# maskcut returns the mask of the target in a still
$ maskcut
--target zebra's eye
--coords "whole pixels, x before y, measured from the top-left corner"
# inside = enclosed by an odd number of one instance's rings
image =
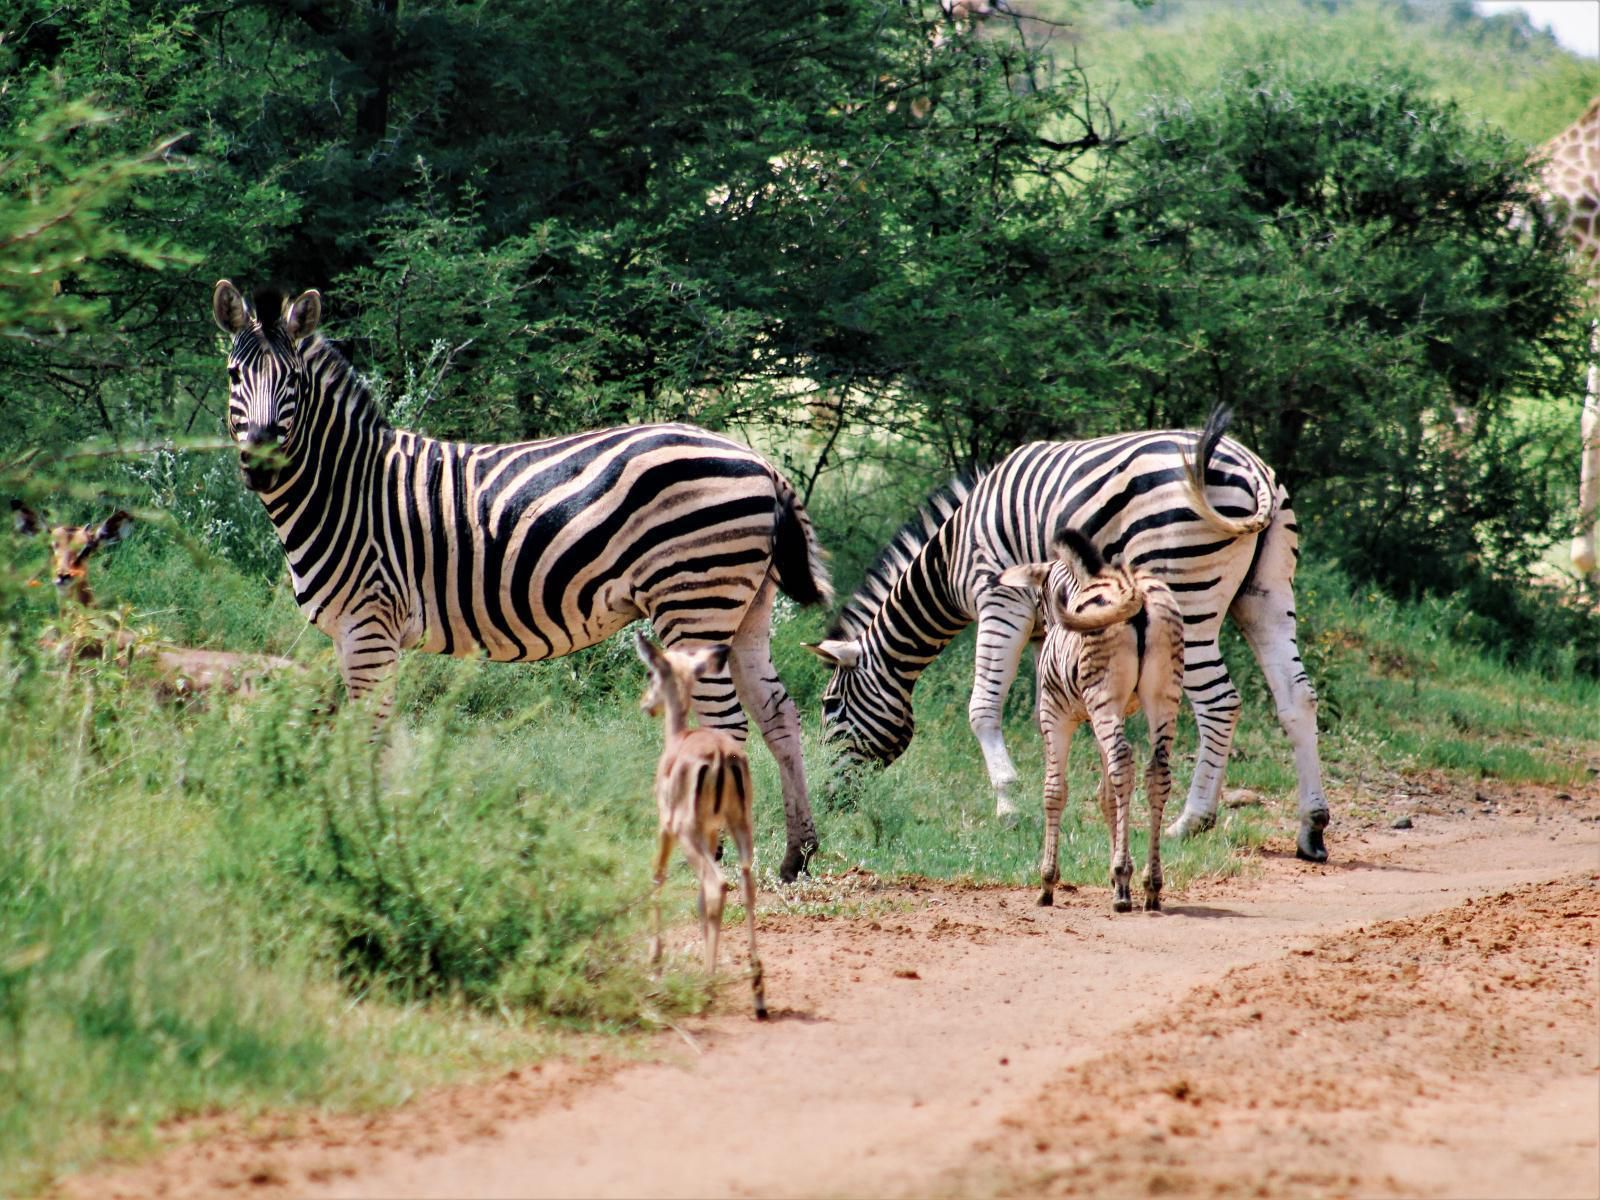
[[[241,377],[241,373],[238,367],[230,365],[227,369],[229,379],[231,384],[235,385],[239,384]]]

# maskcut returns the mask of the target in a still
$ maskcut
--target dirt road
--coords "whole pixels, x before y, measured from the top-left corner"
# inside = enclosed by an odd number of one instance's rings
[[[872,890],[861,918],[762,917],[771,1024],[750,1021],[742,988],[730,987],[718,1012],[662,1037],[658,1062],[557,1064],[425,1098],[396,1113],[371,1117],[301,1117],[278,1136],[224,1134],[135,1168],[70,1182],[76,1195],[195,1195],[242,1188],[253,1195],[376,1196],[1279,1195],[1600,1196],[1600,796],[1526,791],[1459,814],[1447,804],[1409,831],[1343,829],[1330,865],[1312,868],[1271,847],[1252,878],[1198,886],[1171,898],[1165,913],[1112,916],[1104,890],[1059,894],[1057,908],[1036,909],[1032,890],[902,886]]]

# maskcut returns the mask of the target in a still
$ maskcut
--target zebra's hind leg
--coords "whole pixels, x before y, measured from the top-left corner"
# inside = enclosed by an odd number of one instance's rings
[[[1241,706],[1240,697],[1226,669],[1217,640],[1220,613],[1213,621],[1186,630],[1183,687],[1194,711],[1198,737],[1198,753],[1184,812],[1166,829],[1169,837],[1183,839],[1210,829],[1215,822],[1225,770]]]
[[[1041,699],[1040,717],[1045,751],[1045,775],[1043,799],[1044,831],[1040,862],[1041,892],[1037,902],[1039,906],[1053,906],[1054,891],[1059,878],[1059,829],[1067,794],[1067,766],[1072,736],[1077,724],[1059,712],[1049,698]]]
[[[1131,887],[1133,866],[1129,843],[1129,821],[1133,781],[1133,756],[1120,712],[1098,711],[1090,716],[1100,752],[1102,767],[1100,799],[1110,834],[1111,866],[1114,911],[1121,913],[1132,910]]]
[[[1328,856],[1323,833],[1329,821],[1329,809],[1323,788],[1317,739],[1317,696],[1298,653],[1293,589],[1296,538],[1293,514],[1287,508],[1282,508],[1262,536],[1266,539],[1249,586],[1238,593],[1229,611],[1262,667],[1274,699],[1279,721],[1291,745],[1297,774],[1299,810],[1297,856],[1311,862],[1325,862]]]
[[[781,880],[791,883],[804,870],[819,844],[810,804],[802,754],[801,725],[797,708],[778,677],[770,652],[770,620],[775,587],[768,579],[747,611],[732,641],[729,667],[737,697],[745,710],[752,714],[779,768],[786,823],[786,852],[779,871]]]

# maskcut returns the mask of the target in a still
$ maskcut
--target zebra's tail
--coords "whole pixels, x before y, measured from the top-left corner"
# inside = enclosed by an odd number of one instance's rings
[[[1274,513],[1274,480],[1266,469],[1252,470],[1255,493],[1254,513],[1243,519],[1224,516],[1215,509],[1207,496],[1205,484],[1206,468],[1231,420],[1231,409],[1220,404],[1212,410],[1201,433],[1184,461],[1186,490],[1192,507],[1201,520],[1216,530],[1234,536],[1242,536],[1259,532],[1271,523]]]
[[[778,502],[773,539],[772,559],[780,589],[802,606],[825,605],[831,603],[834,594],[829,575],[823,560],[824,553],[817,542],[811,522],[803,504],[792,488],[781,477],[776,480],[778,488]]]

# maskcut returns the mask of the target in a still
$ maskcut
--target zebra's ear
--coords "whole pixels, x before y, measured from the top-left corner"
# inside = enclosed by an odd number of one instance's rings
[[[229,279],[222,279],[215,284],[213,296],[213,314],[215,322],[225,334],[236,334],[243,329],[248,319],[247,309],[243,297]]]
[[[24,536],[34,536],[45,532],[46,525],[36,512],[19,500],[13,499],[10,503],[14,513],[14,525],[17,533]]]
[[[1052,567],[1050,562],[1015,565],[1007,568],[999,575],[998,582],[1005,587],[1042,589]]]
[[[846,669],[854,668],[860,660],[861,647],[858,641],[839,639],[827,639],[816,644],[805,644],[805,648],[810,650],[831,667]]]
[[[321,298],[319,292],[313,289],[303,293],[286,307],[282,320],[282,325],[291,338],[297,341],[310,336],[316,331],[320,322],[321,308]]]

